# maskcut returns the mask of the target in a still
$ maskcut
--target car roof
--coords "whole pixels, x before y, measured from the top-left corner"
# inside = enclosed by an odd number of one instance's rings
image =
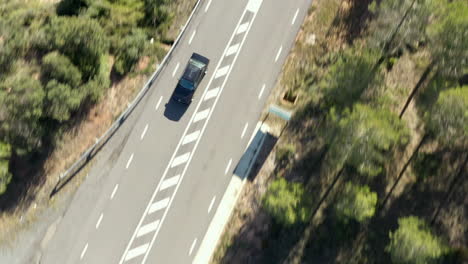
[[[191,81],[193,82],[197,77],[202,69],[195,63],[194,64],[192,60],[190,60],[188,64],[182,77],[183,78],[189,81]]]

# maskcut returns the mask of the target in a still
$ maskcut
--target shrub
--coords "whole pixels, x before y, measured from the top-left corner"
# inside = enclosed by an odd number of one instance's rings
[[[308,194],[300,183],[289,183],[284,178],[280,178],[273,181],[265,194],[262,201],[263,206],[268,213],[273,217],[275,221],[285,226],[290,226],[299,222],[305,222],[310,218],[311,214],[309,199],[310,199]]]
[[[389,233],[390,242],[385,250],[389,252],[394,263],[408,264],[412,263],[416,264],[437,263],[439,259],[443,256],[446,251],[446,247],[442,243],[439,238],[435,237],[430,231],[428,227],[424,221],[414,216],[407,217],[401,218],[398,221],[399,226],[397,230]]]

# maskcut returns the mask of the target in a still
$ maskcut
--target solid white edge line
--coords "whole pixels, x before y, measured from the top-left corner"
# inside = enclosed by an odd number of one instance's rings
[[[212,199],[208,208],[208,212],[209,214],[212,209],[215,201],[216,200],[216,196],[215,195]]]
[[[276,63],[277,61],[278,60],[281,53],[283,47],[281,46],[283,45],[281,45],[277,53],[275,60]]]
[[[262,122],[258,121],[256,126],[252,133],[250,138],[244,150],[244,153],[250,145],[254,138],[256,134],[259,130],[262,125]]]
[[[149,126],[147,123],[141,135],[140,139],[141,141],[144,137],[148,129],[148,125]]]
[[[211,4],[212,0],[209,0],[209,1],[205,9],[205,12],[207,12]]]
[[[83,258],[86,252],[88,247],[88,243],[87,242],[81,253],[80,258],[80,259],[84,259]]]
[[[172,74],[172,77],[174,77],[179,67],[180,63],[178,62],[175,67]]]
[[[116,184],[114,188],[110,197],[111,201],[112,200],[119,186],[119,184]]]
[[[96,224],[96,229],[98,229],[101,222],[103,218],[103,214],[102,212]]]
[[[195,238],[191,245],[188,255],[190,256],[192,253],[195,247],[197,240],[197,238]]]
[[[241,139],[244,137],[248,127],[248,122],[246,122],[246,123],[243,130],[241,135]]]
[[[160,98],[161,99],[159,99],[157,104],[156,105],[155,109],[156,111],[159,107],[162,101],[163,97],[162,95]]]
[[[299,12],[299,8],[297,8],[297,9],[291,23],[291,25],[295,25],[294,24]]]
[[[154,235],[150,243],[150,251],[151,249],[168,212],[174,198],[178,190],[188,168],[188,165],[190,162],[204,132],[211,116],[214,110],[211,110],[206,122],[204,124],[202,129],[201,136],[197,140],[194,147],[189,159],[181,175],[181,179],[177,185],[167,208],[164,212],[163,216],[161,219],[161,223]],[[215,109],[217,103],[228,79],[233,67],[231,67],[228,72],[226,77],[223,81],[220,87],[220,91],[218,95],[215,100],[211,109]],[[253,23],[258,13],[259,12],[255,12],[252,18],[246,33],[242,39],[239,51],[242,49],[243,44],[244,44]],[[233,33],[228,43],[223,52],[223,57],[235,36],[235,33]],[[237,28],[243,19],[248,9],[244,9],[244,10],[234,32],[236,32]],[[214,78],[212,77],[209,82],[206,88],[202,97],[203,98],[208,90]],[[234,66],[240,52],[238,52],[233,59],[231,65]],[[183,135],[187,134],[187,131],[191,124],[192,119],[188,124],[185,131]],[[219,68],[223,60],[224,59],[220,59],[216,68],[215,69]],[[142,264],[145,263],[148,256],[148,252],[143,259]],[[202,100],[200,100],[196,110],[201,106]],[[179,144],[174,154],[174,156],[180,145]],[[257,5],[258,9],[260,6],[258,3]],[[167,172],[165,170],[164,176]],[[169,167],[166,168],[169,169]]]
[[[263,84],[258,96],[258,99],[260,99],[264,91],[266,85],[264,84]]]
[[[188,44],[190,45],[196,33],[196,30],[194,30],[189,40]]]
[[[134,154],[133,152],[129,158],[129,160],[128,160],[126,165],[126,169],[128,169],[133,159],[134,155]]]
[[[232,162],[232,159],[230,159],[225,170],[225,174],[224,172],[225,176],[229,170],[230,167]]]

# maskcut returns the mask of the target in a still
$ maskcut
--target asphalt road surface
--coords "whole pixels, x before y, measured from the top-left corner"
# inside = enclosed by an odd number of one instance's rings
[[[270,91],[274,84],[310,4],[310,0],[238,0],[234,1],[208,0],[202,2],[170,60],[145,98],[132,115],[137,115],[123,145],[115,151],[115,158],[110,165],[108,176],[101,177],[90,175],[77,192],[51,240],[42,254],[41,263],[191,263],[230,179],[233,171],[248,144]],[[187,107],[171,101],[170,97],[189,58],[194,51],[211,59],[207,74],[201,83],[191,105]],[[88,183],[94,177],[93,187]]]

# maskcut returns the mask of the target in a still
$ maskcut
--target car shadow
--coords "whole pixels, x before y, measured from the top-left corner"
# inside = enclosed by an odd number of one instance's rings
[[[164,115],[167,119],[178,122],[187,110],[189,106],[190,105],[185,105],[181,103],[175,102],[172,98],[166,103],[165,108]]]

